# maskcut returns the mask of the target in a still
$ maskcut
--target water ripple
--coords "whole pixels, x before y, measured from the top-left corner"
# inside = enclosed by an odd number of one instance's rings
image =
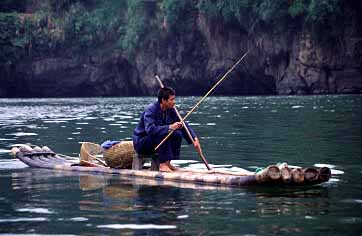
[[[31,133],[21,132],[16,132],[18,133],[13,133],[7,134],[5,135],[14,136],[20,137],[25,136],[36,136],[39,134],[35,133]]]
[[[0,219],[0,223],[7,222],[37,222],[46,221],[49,219],[42,217],[38,217],[34,218],[20,218],[4,219]]]
[[[54,212],[49,210],[45,208],[18,208],[20,209],[16,209],[16,211],[21,212],[39,213],[42,214],[53,214]]]
[[[101,228],[120,229],[133,229],[137,230],[142,229],[163,229],[161,230],[168,229],[176,229],[177,227],[173,225],[165,225],[147,224],[111,224],[107,225],[98,225],[97,228]]]

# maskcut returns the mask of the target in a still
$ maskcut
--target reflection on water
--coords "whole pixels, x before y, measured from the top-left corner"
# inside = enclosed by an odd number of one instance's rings
[[[220,168],[235,168],[242,167],[252,171],[259,167],[286,161],[291,165],[306,166],[318,166],[327,165],[332,168],[333,179],[320,186],[297,188],[263,187],[231,188],[165,181],[128,178],[112,175],[101,175],[27,168],[25,165],[9,156],[8,151],[10,146],[19,143],[28,143],[48,146],[57,152],[77,157],[82,140],[100,143],[105,140],[129,139],[143,109],[154,98],[101,98],[79,99],[0,99],[0,234],[48,235],[213,235],[268,235],[283,234],[316,235],[327,233],[331,235],[358,234],[362,220],[362,166],[360,160],[362,153],[362,134],[361,130],[362,96],[313,96],[305,97],[212,97],[189,118],[201,141],[205,155],[211,165]],[[177,165],[193,168],[204,168],[193,149],[184,145],[182,149],[182,159]],[[181,112],[186,113],[198,98],[178,98]]]
[[[277,215],[296,215],[312,217],[313,216],[324,215],[330,213],[330,207],[328,195],[328,189],[318,186],[316,187],[310,187],[302,189],[280,189],[277,191],[274,190],[261,193],[261,192],[256,193],[257,211],[260,216]]]

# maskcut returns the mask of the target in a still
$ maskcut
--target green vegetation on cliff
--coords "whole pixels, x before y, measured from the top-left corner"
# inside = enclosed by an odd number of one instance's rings
[[[21,59],[31,58],[60,53],[64,54],[84,56],[88,53],[105,53],[111,50],[117,50],[130,58],[139,48],[158,40],[162,36],[162,32],[185,33],[194,26],[199,16],[203,16],[213,23],[222,24],[226,27],[235,27],[246,32],[252,32],[257,27],[264,27],[273,29],[277,32],[304,28],[316,33],[321,38],[337,38],[342,32],[346,12],[353,12],[354,4],[360,4],[357,0],[348,1],[338,0],[282,0],[278,1],[266,0],[187,0],[183,1],[173,0],[148,1],[144,0],[59,0],[55,1],[49,0],[40,1],[30,0],[3,0],[0,9],[0,44],[1,50],[0,63],[9,65],[15,63]]]
[[[6,13],[2,13],[0,16],[0,45],[1,49],[0,58],[0,64],[10,64],[14,61],[20,59],[24,46],[24,37],[18,32],[19,24],[19,20],[16,14]]]
[[[282,0],[278,1],[266,0],[228,0],[224,1],[204,0],[200,0],[198,4],[198,8],[201,13],[207,16],[210,20],[222,21],[224,24],[239,27],[247,31],[253,30],[254,26],[260,25],[274,28],[272,29],[285,31],[291,28],[303,26],[310,30],[314,31],[320,35],[331,36],[325,34],[332,34],[341,28],[344,16],[343,10],[345,5],[343,0]]]

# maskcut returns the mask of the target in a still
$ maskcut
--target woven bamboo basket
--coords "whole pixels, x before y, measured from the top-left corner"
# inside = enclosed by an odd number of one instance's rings
[[[131,169],[132,167],[132,163],[133,159],[136,154],[136,153],[133,146],[133,142],[131,141],[123,141],[119,143],[106,150],[105,150],[103,155],[106,163],[109,167],[113,168],[124,169]]]
[[[83,161],[91,162],[95,160],[97,160],[97,155],[99,155],[103,153],[103,148],[98,144],[87,142],[83,142],[85,143],[82,143],[80,151],[80,160]]]

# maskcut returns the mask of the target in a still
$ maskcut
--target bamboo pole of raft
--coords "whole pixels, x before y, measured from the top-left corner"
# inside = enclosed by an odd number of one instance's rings
[[[321,182],[325,182],[329,180],[331,176],[331,171],[330,169],[326,167],[321,167],[323,168],[319,168],[318,171],[318,178],[320,181]]]
[[[281,174],[281,178],[284,183],[288,183],[292,182],[292,180],[291,169],[286,165],[279,165],[278,167],[280,170]]]
[[[83,160],[80,160],[80,164],[81,166],[94,167],[100,167],[104,168],[106,166],[101,165],[91,162]]]
[[[319,174],[317,169],[315,168],[313,168],[309,167],[311,168],[306,168],[302,169],[304,176],[306,181],[314,181],[318,180],[318,174]]]
[[[305,179],[303,171],[301,168],[294,168],[296,169],[292,169],[291,173],[293,181],[296,183],[300,184],[300,183],[304,182]]]
[[[181,122],[188,136],[192,142],[194,145],[195,143],[195,141],[190,132],[184,121],[181,116],[176,106],[173,107],[173,108]],[[203,154],[201,149],[196,149],[201,159],[209,171],[211,169],[204,155]],[[157,80],[161,88],[164,88],[164,86],[158,75],[155,75],[155,77]]]
[[[191,115],[196,108],[215,90],[218,85],[226,79],[228,74],[244,59],[249,52],[249,49],[235,64],[231,67],[217,83],[196,103],[196,105],[179,121],[183,122],[187,117]],[[170,136],[171,136],[174,131],[175,130],[171,130],[168,134],[155,148],[156,151]]]
[[[281,177],[281,173],[280,169],[277,166],[271,165],[269,166],[268,166],[256,174],[256,178],[258,182],[265,183],[269,182],[278,181]]]

